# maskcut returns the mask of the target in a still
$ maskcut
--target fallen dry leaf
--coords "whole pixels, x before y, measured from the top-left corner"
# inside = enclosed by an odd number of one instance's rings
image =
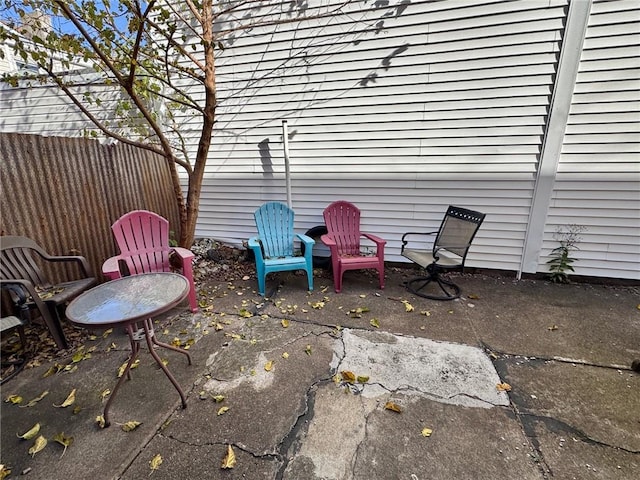
[[[423,437],[427,437],[431,436],[432,432],[432,429],[426,427],[422,429],[421,433]]]
[[[151,471],[150,475],[156,470],[159,468],[162,463],[162,458],[160,454],[156,454],[149,463]]]
[[[283,352],[282,354],[282,358],[287,359],[289,356],[290,355],[286,352]]]
[[[221,403],[226,398],[222,395],[217,395],[212,397],[215,402],[217,403]]]
[[[0,465],[0,480],[4,480],[5,478],[11,474],[12,470],[5,467],[5,465],[1,464]]]
[[[281,324],[283,328],[288,328],[290,324],[290,321],[286,319],[282,319],[284,320],[281,320]]]
[[[17,435],[17,437],[22,439],[29,440],[33,439],[39,432],[40,430],[40,423],[36,423],[33,427],[23,434],[21,435]]]
[[[357,377],[357,382],[363,384],[368,382],[369,380],[369,376],[360,375],[358,376]]]
[[[351,384],[355,383],[356,379],[356,377],[354,373],[350,371],[341,371],[342,380],[346,382]]]
[[[217,416],[218,416],[222,415],[228,411],[230,407],[226,406],[222,406],[217,412]]]
[[[376,318],[372,318],[370,321],[370,325],[376,328],[380,328],[380,324],[378,319]]]
[[[21,405],[19,406],[20,408],[31,407],[35,406],[36,404],[49,394],[49,391],[44,391],[37,397],[31,400],[25,405]]]
[[[41,435],[35,440],[35,441],[31,448],[27,452],[32,455],[32,458],[37,453],[44,449],[47,444],[47,442],[46,438]]]
[[[104,415],[97,415],[95,421],[101,429],[105,428],[106,424],[106,422],[103,416]]]
[[[141,423],[142,422],[134,421],[129,421],[121,425],[121,429],[126,432],[128,432],[132,431],[138,427]]]
[[[406,313],[407,312],[410,312],[414,311],[414,307],[406,300],[402,300],[403,305],[404,304]]]
[[[119,378],[123,375],[127,365],[129,361],[128,360],[122,364],[119,368],[117,374],[117,378]],[[140,363],[140,359],[136,359],[133,363],[130,368],[130,370],[132,370],[138,367]],[[180,346],[180,344],[179,344],[175,346]]]
[[[75,402],[75,397],[76,391],[75,387],[70,393],[63,403],[59,405],[53,404],[54,407],[59,408],[64,408],[71,405]]]
[[[53,440],[60,444],[64,446],[63,452],[61,456],[62,457],[65,453],[68,447],[72,444],[74,439],[72,436],[68,436],[68,437],[64,435],[64,432],[61,432],[53,437]]]
[[[503,391],[507,392],[511,391],[512,387],[507,383],[500,383],[496,385],[497,390],[499,391]]]
[[[229,469],[234,468],[234,467],[236,463],[236,457],[231,445],[228,445],[227,452],[222,462],[221,467],[223,469]]]
[[[363,313],[367,313],[371,310],[367,307],[359,307],[354,309],[353,309],[348,312],[351,318],[361,318]]]
[[[6,403],[18,404],[22,403],[23,399],[24,398],[20,396],[15,394],[10,394],[12,395],[7,396],[4,401]]]
[[[391,402],[387,402],[384,407],[384,409],[393,411],[399,413],[403,412],[402,411],[401,407],[395,403]]]
[[[312,348],[310,344],[307,344],[305,348],[305,352],[307,355],[311,355],[312,353]]]

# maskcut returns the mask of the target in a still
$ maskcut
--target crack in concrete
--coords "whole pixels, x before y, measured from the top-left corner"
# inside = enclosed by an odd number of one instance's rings
[[[366,441],[368,440],[369,432],[369,426],[370,418],[374,413],[377,409],[367,409],[365,403],[364,399],[361,398],[360,401],[361,408],[364,419],[364,434],[362,440],[359,442],[357,447],[354,451],[351,461],[351,467],[350,472],[355,472],[357,465],[357,461],[360,455],[361,451],[366,445]]]
[[[250,455],[254,458],[261,460],[265,459],[277,461],[281,461],[283,459],[277,454],[267,452],[261,453],[254,452],[241,443],[213,442],[201,442],[201,443],[189,441],[175,437],[172,435],[166,435],[160,432],[157,435],[163,438],[169,440],[192,447],[221,446],[226,447],[230,445],[234,448]]]
[[[522,412],[521,407],[512,394],[508,393],[510,408],[518,422],[523,433],[530,447],[535,455],[536,463],[541,473],[545,479],[553,477],[553,471],[543,453],[535,431],[535,421],[541,421],[551,431],[561,431],[571,435],[583,442],[592,445],[596,445],[633,454],[640,454],[640,452],[600,441],[591,437],[581,430],[557,418],[548,416]],[[505,378],[506,371],[498,360],[501,358],[506,359],[522,359],[528,362],[555,362],[565,364],[587,366],[597,368],[620,370],[630,370],[630,368],[613,365],[604,365],[596,363],[557,357],[528,356],[497,351],[483,342],[482,347],[488,355],[501,378]]]
[[[481,342],[482,347],[492,360],[497,356],[505,358],[521,359],[529,361],[550,362],[556,362],[566,364],[576,365],[615,370],[620,370],[633,371],[630,365],[604,364],[591,362],[584,360],[553,356],[525,355],[499,351],[493,349],[485,343]]]
[[[534,429],[534,421],[537,420],[545,424],[551,431],[556,432],[561,431],[571,435],[574,439],[577,437],[581,441],[588,444],[600,446],[632,454],[640,454],[640,450],[634,450],[604,442],[596,439],[590,436],[580,429],[573,426],[568,423],[550,416],[527,413],[520,413],[523,420],[527,420],[524,423],[526,429],[525,433],[532,438],[537,439]],[[538,443],[536,439],[536,444]]]
[[[312,383],[305,393],[304,402],[305,407],[301,414],[299,414],[291,428],[282,439],[277,447],[278,457],[282,462],[274,480],[282,480],[282,479],[291,459],[295,458],[296,454],[300,447],[298,434],[303,428],[307,424],[313,419],[314,415],[315,397],[318,387],[331,381],[331,378],[322,378]]]

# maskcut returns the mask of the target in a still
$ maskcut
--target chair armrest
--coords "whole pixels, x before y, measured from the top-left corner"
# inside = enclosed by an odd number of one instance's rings
[[[377,246],[379,248],[383,246],[387,243],[386,240],[382,239],[382,238],[372,234],[361,232],[361,235],[370,240],[374,242]]]
[[[254,253],[254,258],[259,262],[264,262],[264,254],[261,242],[258,236],[253,237],[249,238],[247,245]]]
[[[115,256],[107,259],[102,265],[102,274],[110,280],[119,279],[121,275],[119,267],[119,262],[120,256]]]
[[[407,237],[411,235],[424,236],[434,235],[438,233],[438,231],[433,231],[435,232],[407,232],[402,236],[401,241],[402,242],[401,251],[402,252],[407,245],[409,241]]]
[[[338,246],[336,241],[331,233],[328,233],[321,236],[321,241],[329,248],[332,259],[339,257]]]
[[[322,235],[321,236],[321,241],[326,245],[330,247],[335,247],[337,244],[333,237],[333,235],[329,233]]]
[[[12,300],[16,305],[21,306],[25,304],[27,300],[27,297],[25,293],[25,290],[22,285],[13,281],[5,281],[7,280],[1,282],[1,287],[7,290],[12,293]]]
[[[93,276],[91,268],[88,262],[85,257],[81,256],[53,256],[47,255],[42,257],[44,260],[52,262],[69,262],[76,263],[80,266],[81,270],[85,277],[89,277]]]
[[[46,311],[45,302],[41,299],[36,290],[34,286],[30,281],[22,279],[12,279],[8,280],[0,280],[0,286],[5,285],[18,285],[29,295],[25,295],[25,301],[30,297],[30,299],[37,307],[41,311]]]
[[[190,250],[185,248],[179,247],[172,247],[172,249],[170,249],[183,260],[190,260],[194,258],[195,254]]]
[[[305,247],[313,246],[315,244],[315,240],[308,236],[304,234],[295,233],[297,234],[295,234],[305,245]]]
[[[313,245],[315,244],[315,240],[308,236],[304,234],[294,233],[301,241],[304,245],[304,257],[307,262],[312,262],[313,252]]]

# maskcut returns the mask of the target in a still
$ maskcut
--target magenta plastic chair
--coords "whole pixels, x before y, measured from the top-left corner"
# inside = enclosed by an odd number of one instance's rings
[[[173,264],[181,269],[180,273],[187,278],[190,285],[190,291],[188,296],[192,313],[198,311],[197,296],[193,276],[193,268],[192,263],[195,255],[189,250],[181,247],[169,247],[169,222],[156,213],[144,210],[136,210],[128,213],[119,218],[111,227],[117,244],[120,250],[120,255],[107,259],[102,266],[102,273],[110,280],[117,279],[124,275],[157,272],[167,272],[174,271]],[[126,266],[126,271],[120,271]]]
[[[378,270],[380,288],[384,289],[384,248],[386,241],[377,236],[360,231],[360,210],[354,205],[346,201],[338,201],[331,204],[324,210],[323,215],[328,233],[321,237],[322,242],[330,248],[335,292],[339,293],[342,288],[342,278],[345,271],[370,268]],[[376,246],[376,255],[364,255],[361,250],[361,241],[363,237],[372,241]]]

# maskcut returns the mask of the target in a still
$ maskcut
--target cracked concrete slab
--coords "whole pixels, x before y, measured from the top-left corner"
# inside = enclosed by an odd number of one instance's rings
[[[636,480],[640,471],[640,454],[632,452],[612,446],[590,441],[564,425],[559,424],[548,418],[541,419],[532,418],[528,429],[531,435],[535,436],[549,478],[573,480]]]
[[[340,371],[345,370],[353,372],[357,376],[367,376],[370,380],[365,384],[355,384],[354,388],[358,390],[366,397],[377,397],[390,392],[399,392],[424,396],[441,402],[469,406],[489,408],[493,406],[507,406],[509,402],[507,394],[495,388],[501,381],[491,361],[481,349],[475,347],[447,342],[438,342],[423,338],[399,336],[383,332],[358,331],[344,329],[340,343],[336,341],[332,369]]]
[[[332,347],[334,340],[323,327],[307,328],[301,330],[299,326],[282,327],[280,323],[270,318],[257,318],[240,330],[244,333],[247,339],[232,339],[207,362],[207,370],[194,390],[199,397],[190,402],[188,411],[176,411],[166,430],[167,434],[181,441],[199,445],[211,443],[232,443],[240,446],[256,455],[277,454],[280,444],[307,409],[307,392],[313,384],[330,377],[328,366],[332,357]],[[265,370],[266,362],[273,362],[270,372]],[[221,394],[225,400],[218,402],[213,398]],[[229,407],[225,413],[219,414],[221,407]],[[193,422],[193,418],[208,419],[202,422]],[[282,357],[283,352],[289,354],[286,359]],[[254,344],[248,339],[257,339]]]
[[[286,469],[282,480],[325,480],[388,479],[449,480],[453,478],[475,478],[539,480],[544,478],[516,418],[504,406],[491,409],[466,407],[438,402],[412,395],[388,394],[375,399],[348,393],[334,385],[322,385],[316,392],[314,406],[314,416],[299,435],[300,450],[292,457]],[[402,406],[402,413],[385,410],[384,405],[390,399]],[[431,437],[424,437],[421,432],[424,427],[432,429]]]
[[[601,286],[585,284],[558,284],[536,281],[519,281],[496,278],[489,278],[482,289],[478,286],[475,291],[483,291],[481,299],[474,300],[475,308],[467,314],[483,343],[497,352],[547,358],[555,357],[602,365],[628,367],[632,358],[640,358],[640,322],[631,320],[638,317],[639,296],[632,291],[609,286]],[[469,284],[475,284],[478,280],[470,279]],[[586,313],[585,305],[590,305]],[[508,330],[509,336],[503,335]]]
[[[572,433],[574,437],[581,437],[583,441],[601,443],[640,454],[640,375],[627,371],[554,361],[547,361],[508,357],[499,359],[498,366],[509,384],[516,386],[511,393],[512,399],[518,410],[524,417],[538,417],[547,418],[556,425],[557,430]]]

